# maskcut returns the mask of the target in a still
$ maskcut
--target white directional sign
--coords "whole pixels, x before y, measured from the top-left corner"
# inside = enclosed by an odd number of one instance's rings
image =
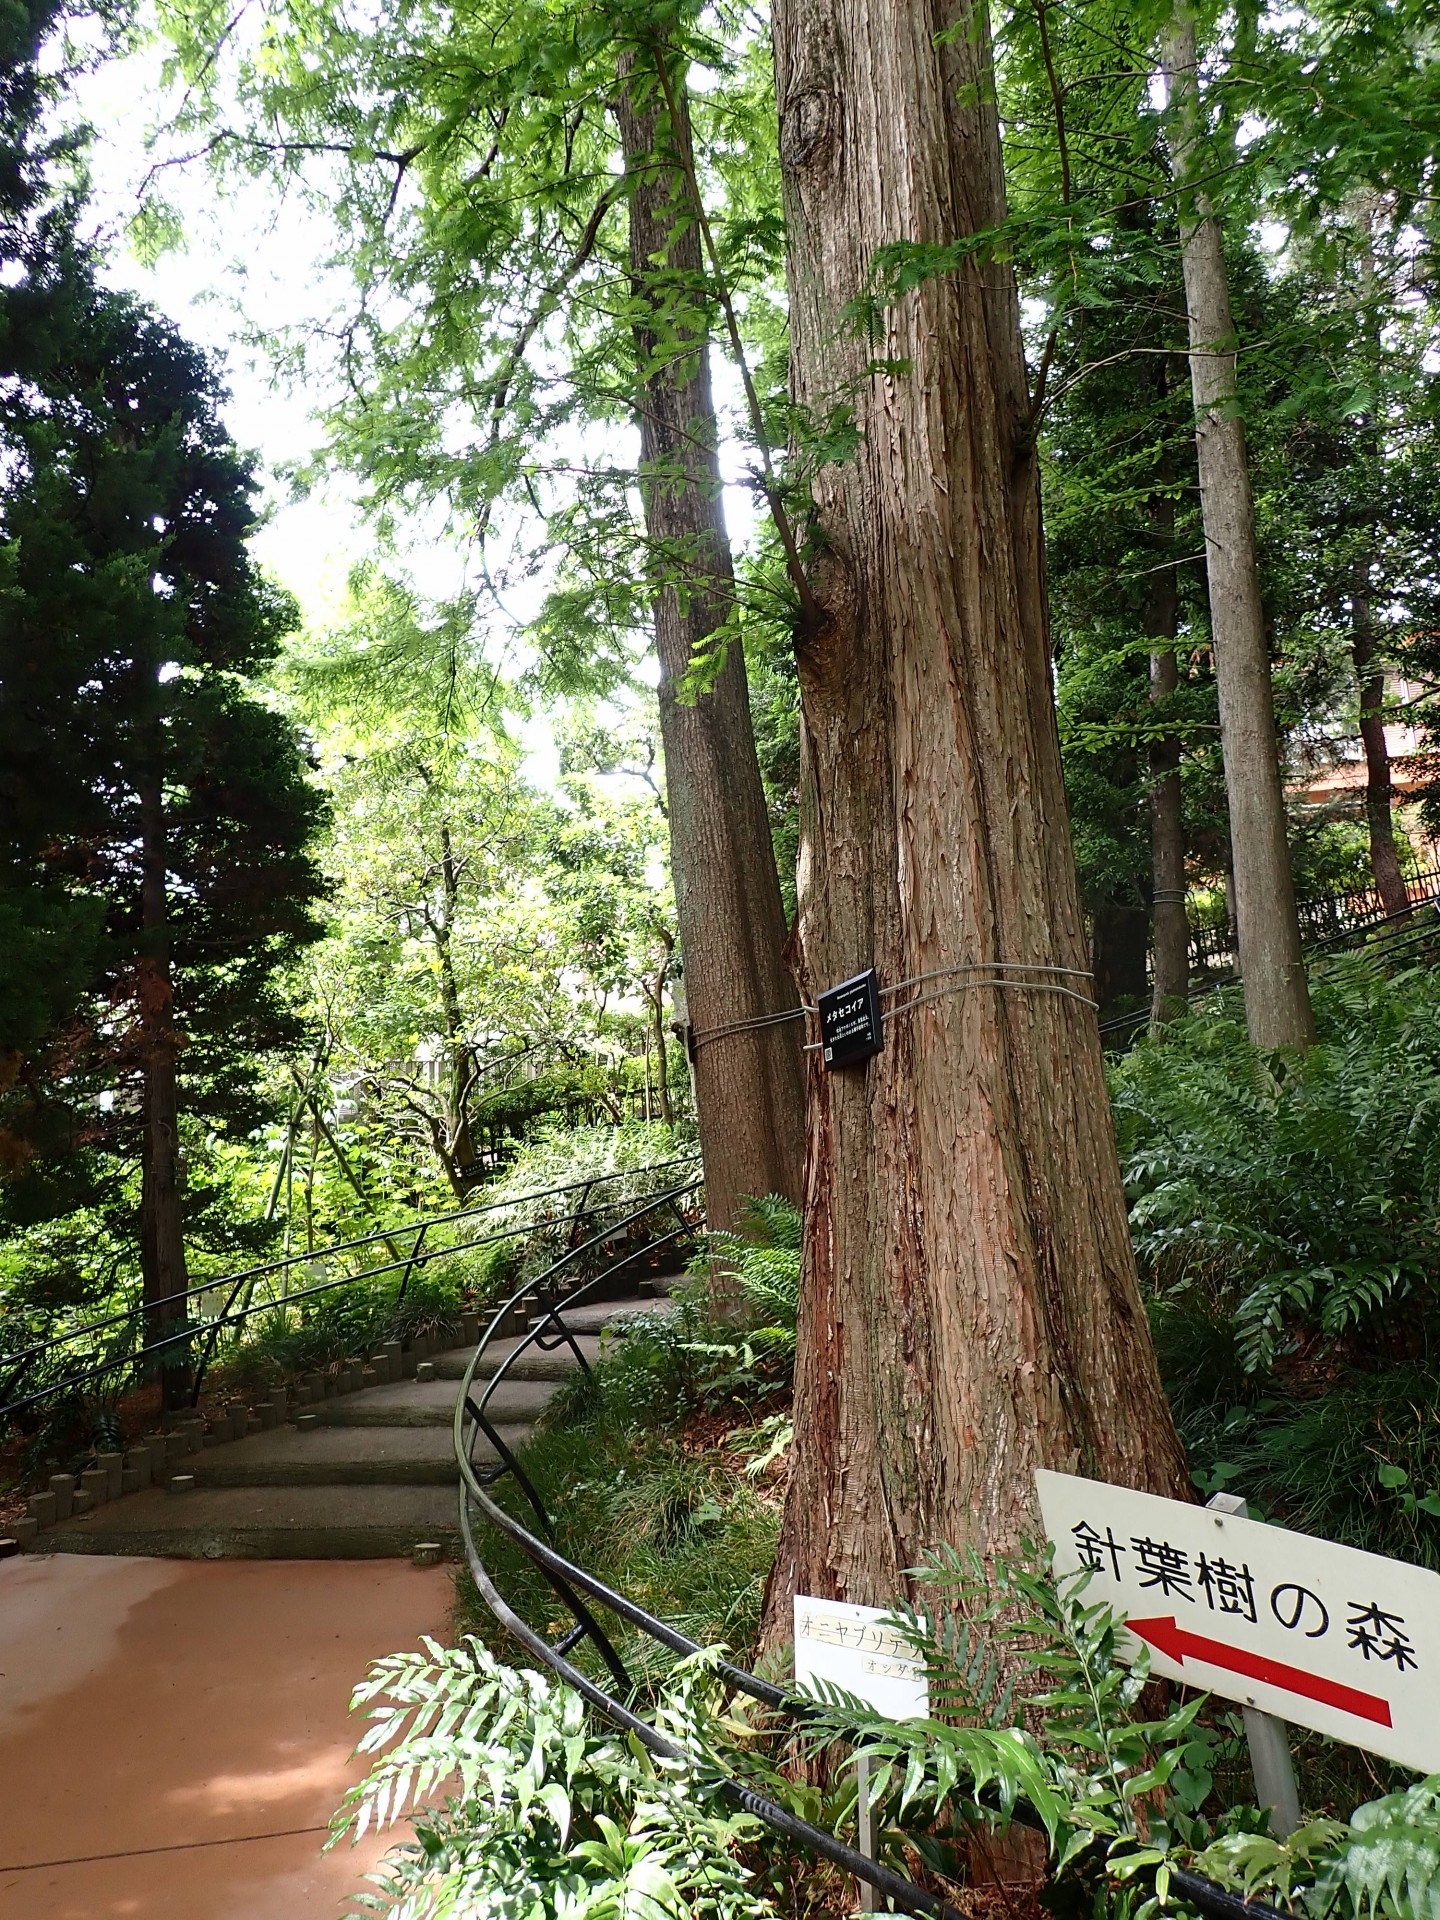
[[[914,1648],[887,1620],[889,1611],[798,1595],[794,1597],[795,1678],[801,1689],[814,1680],[828,1681],[861,1699],[879,1713],[894,1720],[928,1717],[929,1707],[925,1669]]]
[[[1134,1659],[1142,1641],[1150,1648],[1152,1670],[1429,1772],[1440,1771],[1440,1574],[1252,1520],[1103,1483],[1042,1470],[1035,1479],[1057,1574],[1090,1568],[1086,1599],[1103,1599],[1128,1620],[1120,1655]]]

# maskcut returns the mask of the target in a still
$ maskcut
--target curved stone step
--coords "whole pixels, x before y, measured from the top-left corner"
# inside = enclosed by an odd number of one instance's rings
[[[173,1494],[150,1488],[48,1531],[42,1538],[42,1550],[201,1559],[240,1558],[294,1559],[404,1557],[420,1542],[435,1542],[452,1553],[458,1541],[457,1498],[452,1487],[412,1484],[363,1486],[209,1487]]]
[[[426,1382],[410,1380],[370,1389],[329,1402],[315,1410],[326,1425],[342,1427],[389,1426],[450,1426],[456,1398],[456,1380],[439,1378]],[[556,1381],[505,1381],[497,1389],[490,1402],[489,1416],[497,1426],[527,1425],[535,1420],[554,1395]]]
[[[519,1382],[558,1382],[569,1378],[578,1366],[574,1351],[568,1342],[552,1348],[533,1344],[516,1354],[519,1343],[513,1339],[494,1343],[486,1352],[477,1371],[477,1378],[489,1379],[506,1360],[515,1355],[506,1378]],[[464,1374],[475,1351],[473,1347],[446,1350],[433,1356],[432,1361],[438,1378],[458,1381]],[[577,1334],[576,1343],[587,1364],[593,1365],[600,1355],[602,1343],[599,1334]]]
[[[411,1484],[455,1486],[459,1481],[449,1426],[337,1425],[327,1423],[307,1432],[281,1427],[182,1461],[180,1470],[192,1473],[198,1488],[229,1487]],[[500,1428],[507,1447],[519,1446],[529,1434],[528,1425]],[[496,1456],[481,1435],[473,1458],[490,1460]]]

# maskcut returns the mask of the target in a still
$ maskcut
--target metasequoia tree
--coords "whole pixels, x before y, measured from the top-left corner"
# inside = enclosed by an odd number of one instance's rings
[[[778,0],[774,19],[796,402],[812,418],[854,404],[855,455],[820,467],[813,480],[813,609],[797,639],[805,755],[798,955],[806,997],[873,961],[886,991],[885,1049],[864,1068],[827,1074],[812,1054],[806,1256],[796,1386],[796,1444],[767,1630],[780,1636],[792,1588],[874,1603],[891,1597],[924,1547],[942,1540],[992,1553],[1015,1548],[1035,1524],[1032,1471],[1043,1464],[1180,1495],[1186,1470],[1158,1377],[1134,1269],[1089,985],[1052,704],[1032,415],[1012,273],[980,249],[885,304],[867,342],[841,318],[868,290],[878,248],[943,246],[997,224],[1005,207],[984,19],[885,0]]]
[[[786,929],[749,708],[743,648],[734,637],[706,690],[685,698],[686,679],[716,646],[735,610],[735,580],[723,512],[699,228],[691,190],[695,179],[692,137],[678,63],[667,44],[657,43],[648,56],[623,55],[616,104],[628,182],[628,246],[636,315],[634,337],[641,450],[640,482],[648,538],[657,549],[682,556],[684,573],[663,581],[655,596],[655,627],[673,871],[693,1047],[695,1091],[711,1226],[733,1228],[746,1197],[776,1191],[799,1199],[803,1176],[804,1098],[797,1022],[743,1028],[747,1019],[797,1008],[794,985],[783,960]]]
[[[689,18],[591,6],[478,4],[459,13],[410,0],[368,23],[278,0],[268,7],[263,53],[241,86],[253,123],[215,131],[215,92],[231,56],[181,11],[167,17],[214,152],[241,165],[304,178],[317,150],[326,157],[311,183],[338,235],[336,255],[361,295],[343,330],[344,394],[332,416],[334,450],[368,476],[380,504],[446,499],[467,539],[487,543],[502,499],[544,523],[525,538],[558,556],[557,585],[532,633],[554,688],[597,692],[641,624],[652,624],[660,671],[661,722],[687,1015],[701,1033],[796,1007],[783,956],[786,931],[751,727],[738,634],[716,674],[685,684],[692,663],[721,650],[737,597],[722,509],[707,350],[713,298],[695,234],[696,163],[688,114],[672,137],[654,46],[664,44],[668,84],[684,96]],[[805,1126],[798,1021],[699,1042],[694,1072],[711,1223],[732,1227],[745,1194],[800,1191]],[[729,110],[726,50],[706,42],[732,166],[745,151],[746,80]],[[747,214],[743,248],[768,272],[762,219]],[[617,421],[640,439],[639,471],[616,446]]]
[[[1181,235],[1198,461],[1221,735],[1230,818],[1238,945],[1248,1031],[1255,1045],[1305,1047],[1315,1036],[1302,954],[1286,830],[1286,817],[1244,425],[1239,408],[1236,344],[1222,231],[1210,197],[1200,184],[1208,165],[1199,97],[1195,15],[1182,3],[1165,37],[1164,62],[1173,113],[1171,144],[1182,196]]]

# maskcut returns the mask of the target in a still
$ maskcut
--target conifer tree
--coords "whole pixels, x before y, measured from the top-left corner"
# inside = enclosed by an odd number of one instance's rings
[[[925,1548],[941,1540],[989,1553],[1013,1550],[1034,1524],[1033,1468],[1047,1464],[1172,1494],[1187,1484],[1183,1456],[1164,1400],[1135,1274],[1087,972],[1052,701],[1034,437],[1014,277],[983,241],[1007,212],[984,9],[922,10],[890,0],[783,0],[773,15],[787,216],[794,392],[807,422],[853,407],[855,453],[821,462],[814,478],[815,608],[797,643],[805,753],[799,934],[805,989],[812,994],[873,963],[885,996],[884,1049],[861,1068],[812,1072],[806,1251],[797,1348],[795,1450],[766,1630],[780,1637],[792,1589],[883,1604]],[[873,291],[880,248],[920,263],[871,302],[868,336],[837,324]],[[934,265],[957,238],[967,246],[946,272]]]
[[[246,686],[295,619],[291,604],[261,579],[247,550],[255,482],[219,420],[223,390],[207,359],[146,310],[81,280],[58,348],[35,359],[22,385],[30,400],[6,421],[10,478],[0,509],[5,594],[0,609],[0,733],[6,770],[0,830],[10,874],[58,899],[96,933],[89,955],[68,948],[79,988],[65,1019],[32,1022],[34,1104],[66,1121],[45,1152],[26,1152],[8,1201],[14,1211],[33,1218],[75,1202],[62,1177],[81,1146],[103,1166],[141,1169],[138,1219],[130,1189],[109,1181],[108,1204],[138,1231],[145,1295],[163,1321],[186,1284],[183,1121],[247,1133],[264,1115],[255,1091],[255,1055],[296,1035],[281,987],[281,967],[318,929],[311,910],[321,888],[307,846],[322,813],[292,728]],[[3,972],[15,982],[27,956],[11,948]]]
[[[726,48],[695,9],[477,4],[456,14],[410,0],[373,24],[271,0],[263,59],[239,70],[246,121],[232,118],[231,51],[185,8],[161,10],[190,83],[186,107],[222,164],[308,184],[337,233],[336,258],[361,294],[344,328],[344,384],[329,417],[332,451],[364,475],[382,512],[418,501],[449,506],[461,537],[487,553],[502,501],[530,515],[524,541],[557,557],[555,586],[530,631],[549,688],[613,691],[637,632],[653,632],[686,1009],[698,1038],[693,1064],[710,1222],[733,1226],[745,1195],[777,1189],[799,1197],[805,1117],[797,999],[784,957],[787,932],[746,695],[740,597],[724,521],[709,355],[719,277],[699,241],[693,116],[681,106],[691,61],[710,63],[704,94],[730,217],[720,238],[727,280],[753,288],[775,270],[779,227],[769,161],[774,117],[755,59]],[[641,442],[636,464],[614,442],[619,422]],[[786,612],[784,583],[768,583],[766,616]],[[317,330],[296,349],[306,362],[321,350]]]

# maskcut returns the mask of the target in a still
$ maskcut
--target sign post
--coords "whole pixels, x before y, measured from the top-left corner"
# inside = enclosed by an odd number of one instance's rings
[[[1092,1572],[1088,1596],[1108,1601],[1126,1621],[1119,1657],[1132,1659],[1148,1645],[1152,1671],[1428,1772],[1440,1770],[1440,1574],[1225,1512],[1041,1469],[1035,1480],[1058,1576],[1084,1568]],[[1283,1820],[1287,1814],[1278,1780],[1270,1776],[1258,1785]]]
[[[913,1646],[888,1621],[889,1611],[798,1595],[794,1597],[795,1678],[801,1690],[817,1681],[827,1682],[863,1700],[877,1713],[894,1720],[929,1717],[929,1695],[924,1665]],[[873,1859],[875,1841],[866,1754],[856,1754],[858,1850]],[[875,1889],[866,1882],[859,1883],[860,1911],[877,1912]]]
[[[1271,1831],[1284,1840],[1301,1824],[1297,1785],[1285,1722],[1259,1709],[1245,1705],[1242,1712],[1256,1792],[1256,1804],[1271,1809]],[[1238,1495],[1219,1492],[1206,1503],[1211,1510],[1249,1517],[1245,1501]]]

